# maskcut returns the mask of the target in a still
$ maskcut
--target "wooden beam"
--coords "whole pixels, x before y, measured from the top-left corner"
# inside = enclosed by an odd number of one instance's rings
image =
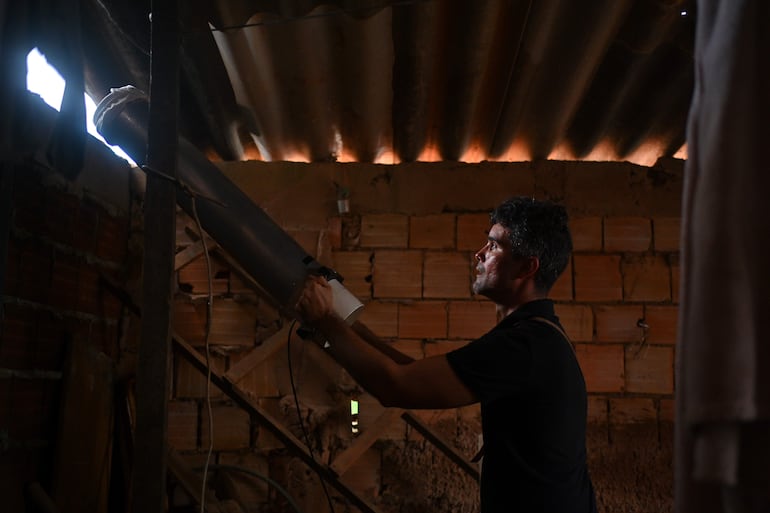
[[[179,52],[178,0],[152,1],[150,108],[148,125],[147,182],[144,206],[143,313],[141,320],[141,332],[136,381],[136,420],[134,458],[132,481],[132,512],[137,513],[162,513],[166,504],[167,440],[167,412],[169,387],[172,280],[174,273],[175,224],[176,216],[176,184],[159,176],[153,170],[177,179]]]
[[[198,240],[184,249],[175,254],[174,270],[177,271],[199,257],[204,254],[204,246],[202,240]],[[206,248],[210,251],[216,247],[217,243],[211,238],[205,235]]]
[[[362,432],[346,450],[339,454],[331,465],[332,470],[339,475],[343,475],[357,459],[367,451],[379,438],[384,431],[389,428],[390,424],[394,421],[401,418],[404,410],[396,408],[388,408],[377,419],[370,428]]]
[[[193,500],[197,506],[201,504],[201,493],[203,482],[203,478],[202,473],[197,473],[189,467],[179,454],[174,450],[170,448],[168,454],[168,468],[172,475],[176,478],[180,485]],[[206,509],[207,513],[215,513],[224,511],[219,502],[213,494],[206,494]]]
[[[234,384],[236,384],[261,363],[274,354],[287,344],[291,326],[287,323],[284,327],[246,355],[224,374],[223,378]]]
[[[242,408],[252,415],[295,455],[301,459],[355,506],[364,513],[377,513],[376,509],[365,499],[359,496],[356,492],[339,480],[337,474],[328,466],[316,461],[305,445],[258,404],[257,399],[241,388],[233,384],[214,368],[211,367],[211,381]],[[173,339],[177,348],[186,359],[197,369],[205,375],[208,371],[205,358],[188,343],[174,333]]]

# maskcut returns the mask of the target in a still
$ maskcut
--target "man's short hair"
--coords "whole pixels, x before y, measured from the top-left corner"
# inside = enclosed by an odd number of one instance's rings
[[[540,266],[535,276],[535,285],[541,291],[548,292],[568,264],[572,249],[572,241],[568,225],[568,214],[563,206],[529,197],[520,196],[510,198],[501,203],[491,214],[491,224],[499,224],[508,229],[514,257],[535,257],[539,259]]]

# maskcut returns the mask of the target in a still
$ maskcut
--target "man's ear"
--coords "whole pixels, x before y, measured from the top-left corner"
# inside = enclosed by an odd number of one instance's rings
[[[533,256],[522,259],[522,265],[519,272],[519,278],[533,278],[539,269],[540,265],[538,257]]]

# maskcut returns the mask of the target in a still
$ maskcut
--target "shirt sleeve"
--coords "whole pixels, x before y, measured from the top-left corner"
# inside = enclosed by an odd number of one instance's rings
[[[489,402],[501,397],[519,394],[530,381],[532,362],[532,348],[527,337],[517,336],[506,330],[493,330],[480,338],[459,349],[446,353],[447,360],[459,379],[472,391],[481,402]]]

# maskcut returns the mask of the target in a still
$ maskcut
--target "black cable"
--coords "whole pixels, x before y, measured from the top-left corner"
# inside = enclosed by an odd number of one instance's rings
[[[208,30],[211,32],[223,32],[242,29],[251,27],[273,25],[326,17],[330,17],[345,14],[353,14],[358,12],[362,12],[380,10],[388,8],[406,6],[435,1],[433,0],[398,0],[377,5],[366,5],[358,7],[337,9],[332,11],[310,14],[287,18],[264,20],[257,22],[219,27],[213,27]],[[183,33],[190,33],[198,31],[186,31]]]
[[[317,462],[312,449],[308,433],[305,428],[299,403],[294,380],[291,355],[291,336],[297,321],[293,320],[288,333],[287,342],[288,369],[291,387],[294,399],[296,409],[301,430],[303,434],[307,448],[312,459]],[[323,477],[317,469],[314,469],[319,478],[322,487],[326,497],[331,513],[334,513],[334,507]]]
[[[244,473],[251,476],[256,477],[264,481],[273,487],[285,497],[294,510],[298,513],[303,513],[297,504],[288,492],[287,490],[274,480],[262,474],[249,469],[238,466],[228,465],[222,465],[216,464],[214,465],[209,465],[208,469],[219,470],[230,470]],[[192,469],[198,471],[203,470],[200,468]]]

